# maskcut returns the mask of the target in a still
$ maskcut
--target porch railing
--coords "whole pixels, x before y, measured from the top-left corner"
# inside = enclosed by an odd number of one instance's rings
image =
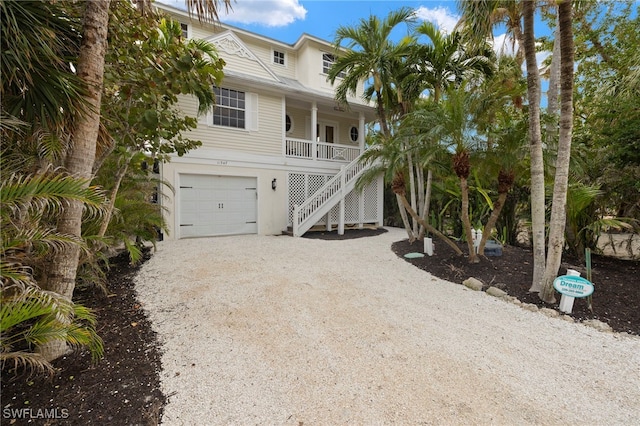
[[[350,162],[357,158],[360,153],[360,148],[357,146],[315,141],[302,139],[285,138],[285,157],[315,160],[333,161],[340,162]]]

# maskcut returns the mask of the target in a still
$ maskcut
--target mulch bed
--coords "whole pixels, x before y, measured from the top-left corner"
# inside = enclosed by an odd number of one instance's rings
[[[113,259],[108,276],[108,296],[94,288],[77,289],[73,299],[93,309],[98,319],[99,334],[104,341],[105,357],[96,364],[92,364],[90,355],[84,351],[76,352],[54,361],[55,373],[54,377],[30,377],[25,373],[15,377],[8,371],[2,370],[2,425],[157,425],[167,398],[160,390],[161,353],[156,335],[138,301],[133,285],[133,278],[141,266],[129,266],[128,256],[124,254]]]
[[[77,292],[76,299],[96,312],[100,327],[99,332],[105,342],[105,358],[93,366],[90,357],[86,352],[78,352],[55,361],[56,374],[52,378],[33,377],[23,374],[16,378],[7,370],[2,371],[2,424],[73,425],[157,425],[168,397],[160,391],[161,351],[157,337],[137,299],[132,280],[140,266],[131,267],[126,256],[114,258],[109,275],[109,295],[104,295],[94,289],[84,289]],[[393,244],[392,249],[396,254],[417,267],[439,277],[458,283],[471,276],[481,280],[485,285],[499,287],[524,302],[545,306],[535,295],[527,292],[531,282],[532,256],[530,250],[514,247],[505,247],[501,257],[484,258],[480,264],[469,264],[464,257],[457,257],[450,248],[436,241],[435,256],[416,259],[405,259],[404,254],[411,252],[422,252],[422,241],[410,244],[405,240]],[[576,300],[572,316],[578,319],[595,318],[607,323],[615,330],[640,335],[640,288],[637,278],[640,274],[640,262],[619,260],[593,256],[593,278],[596,288],[593,299],[594,313],[588,310],[583,300]],[[334,231],[309,233],[304,237],[334,240],[374,236],[387,231],[383,229],[349,230],[343,236]],[[29,414],[40,418],[18,419],[10,410],[30,408]],[[562,268],[580,269],[580,265],[569,260]],[[57,414],[58,419],[42,418],[47,414]]]
[[[560,295],[556,294],[557,303],[553,305],[546,304],[539,299],[538,294],[528,292],[532,282],[533,266],[533,255],[531,249],[509,246],[504,246],[502,257],[482,257],[480,263],[470,264],[465,256],[459,257],[446,243],[434,240],[435,249],[433,256],[411,259],[403,257],[407,253],[423,251],[423,241],[417,241],[412,244],[405,240],[394,243],[391,248],[397,255],[413,265],[438,277],[453,282],[460,283],[471,276],[483,282],[483,291],[491,286],[496,287],[517,298],[522,302],[558,310]],[[592,255],[592,279],[595,289],[592,298],[593,313],[588,308],[586,299],[575,299],[571,316],[578,320],[596,319],[608,324],[614,331],[640,335],[640,261],[624,260],[596,255]],[[567,268],[580,271],[586,278],[586,268],[584,263],[565,255],[559,273],[565,275]],[[466,245],[459,244],[463,254],[467,252]]]

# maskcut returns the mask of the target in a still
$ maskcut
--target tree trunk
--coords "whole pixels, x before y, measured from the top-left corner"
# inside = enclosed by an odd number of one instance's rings
[[[423,221],[427,222],[429,216],[430,208],[430,202],[432,186],[432,173],[431,169],[428,169],[427,174],[427,179],[425,192],[423,212],[421,218],[422,216]],[[417,239],[423,240],[425,233],[425,227],[421,225],[420,231]]]
[[[507,197],[507,192],[503,192],[505,193],[500,193],[497,200],[494,204],[494,208],[485,226],[479,246],[478,251],[478,255],[484,255],[484,251],[486,243],[494,228],[504,205]]]
[[[539,74],[536,57],[534,25],[534,14],[535,4],[533,0],[523,0],[523,17],[524,25],[523,38],[527,72],[527,92],[529,108],[529,138],[531,162],[530,168],[531,174],[531,208],[534,263],[533,278],[530,292],[537,292],[541,291],[545,268],[545,209],[544,164],[541,139],[540,116],[540,89]]]
[[[98,237],[104,237],[112,216],[115,206],[116,199],[119,188],[124,177],[128,169],[129,160],[127,159],[121,167],[116,174],[114,186],[111,191],[109,198],[109,203],[105,215],[103,219],[98,233]]]
[[[423,226],[430,232],[436,236],[441,240],[451,247],[457,255],[463,255],[463,253],[457,245],[447,237],[439,231],[420,218],[417,214],[411,207],[408,201],[405,196],[400,194],[396,193],[397,197],[399,198],[403,205],[410,214],[414,218]]]
[[[461,205],[461,218],[466,236],[469,253],[469,263],[478,263],[479,260],[475,252],[475,248],[473,242],[473,237],[471,224],[469,214],[469,204],[468,183],[466,178],[460,177],[461,196],[462,200]]]
[[[574,45],[572,27],[572,2],[567,0],[560,3],[558,7],[561,51],[561,107],[559,140],[550,224],[549,235],[549,246],[546,267],[542,289],[539,295],[542,300],[548,303],[555,303],[555,292],[553,288],[553,281],[556,277],[560,266],[564,244],[564,234],[566,222],[566,209],[569,167],[571,150],[573,119],[573,107]]]
[[[414,166],[413,159],[411,153],[407,153],[407,157],[409,173],[409,185],[411,202],[411,206],[414,211],[418,210],[417,204],[416,193],[416,186],[414,170]],[[417,236],[418,233],[418,222],[413,217],[412,224],[412,233]]]
[[[110,0],[97,0],[86,2],[82,29],[83,35],[78,59],[77,74],[85,83],[87,88],[85,113],[76,117],[71,138],[71,146],[65,162],[67,171],[72,175],[90,180],[94,163],[100,120],[101,99],[107,39]],[[47,289],[58,293],[71,300],[74,288],[79,259],[80,249],[77,245],[68,245],[54,256],[46,281]],[[81,236],[83,204],[77,201],[70,201],[65,207],[59,218],[57,229],[59,233]],[[68,349],[63,341],[56,340],[39,348],[39,352],[48,360],[53,360],[65,354]]]
[[[410,224],[408,218],[406,209],[402,199],[400,195],[396,194],[396,197],[399,209],[400,214],[406,231],[407,231],[409,242],[412,242],[416,240],[416,236],[414,235]]]
[[[418,207],[416,210],[420,217],[424,217],[423,215],[425,206],[424,197],[425,196],[424,189],[424,173],[423,169],[420,165],[416,165],[417,194],[418,198],[417,203]],[[420,225],[417,231],[418,239],[421,239],[422,231],[423,227]]]
[[[560,34],[559,30],[558,17],[556,17],[556,28],[554,32],[554,42],[552,55],[552,59],[550,67],[549,82],[549,86],[547,94],[547,113],[551,119],[546,126],[546,142],[548,146],[553,142],[557,133],[558,90],[559,88],[561,55],[560,48]]]

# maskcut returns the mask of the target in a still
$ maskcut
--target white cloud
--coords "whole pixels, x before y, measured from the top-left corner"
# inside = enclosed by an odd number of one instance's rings
[[[223,5],[220,9],[219,14],[221,22],[230,23],[257,24],[272,27],[286,26],[296,20],[305,18],[307,11],[299,2],[299,0],[241,0],[243,1],[231,2],[231,8],[227,14]],[[184,0],[158,0],[159,2],[173,6],[184,10],[186,8]]]
[[[298,19],[302,20],[306,17],[307,10],[300,4],[298,0],[244,0],[232,3],[233,10],[226,16],[221,16],[222,22],[249,24],[259,24],[271,27],[276,27],[285,26],[292,23]]]
[[[453,14],[447,9],[441,6],[434,8],[429,8],[421,5],[416,11],[416,18],[426,21],[429,21],[437,25],[440,30],[449,33],[451,33],[459,19],[459,16]]]
[[[493,49],[497,55],[506,55],[513,56],[518,49],[519,46],[517,41],[512,40],[514,39],[505,33],[494,37],[493,44]]]

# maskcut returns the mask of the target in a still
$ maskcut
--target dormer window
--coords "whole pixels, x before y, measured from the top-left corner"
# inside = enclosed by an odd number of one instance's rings
[[[328,53],[323,53],[322,56],[322,70],[323,74],[328,74],[330,69],[336,61],[336,59],[335,55]],[[338,74],[339,79],[340,78],[344,78],[345,74],[346,73],[342,72]]]
[[[276,64],[281,65],[285,65],[285,53],[283,52],[278,51],[274,50],[273,53],[273,63]]]
[[[184,23],[180,23],[180,27],[182,32],[182,37],[186,39],[190,37],[189,36],[188,25]]]

